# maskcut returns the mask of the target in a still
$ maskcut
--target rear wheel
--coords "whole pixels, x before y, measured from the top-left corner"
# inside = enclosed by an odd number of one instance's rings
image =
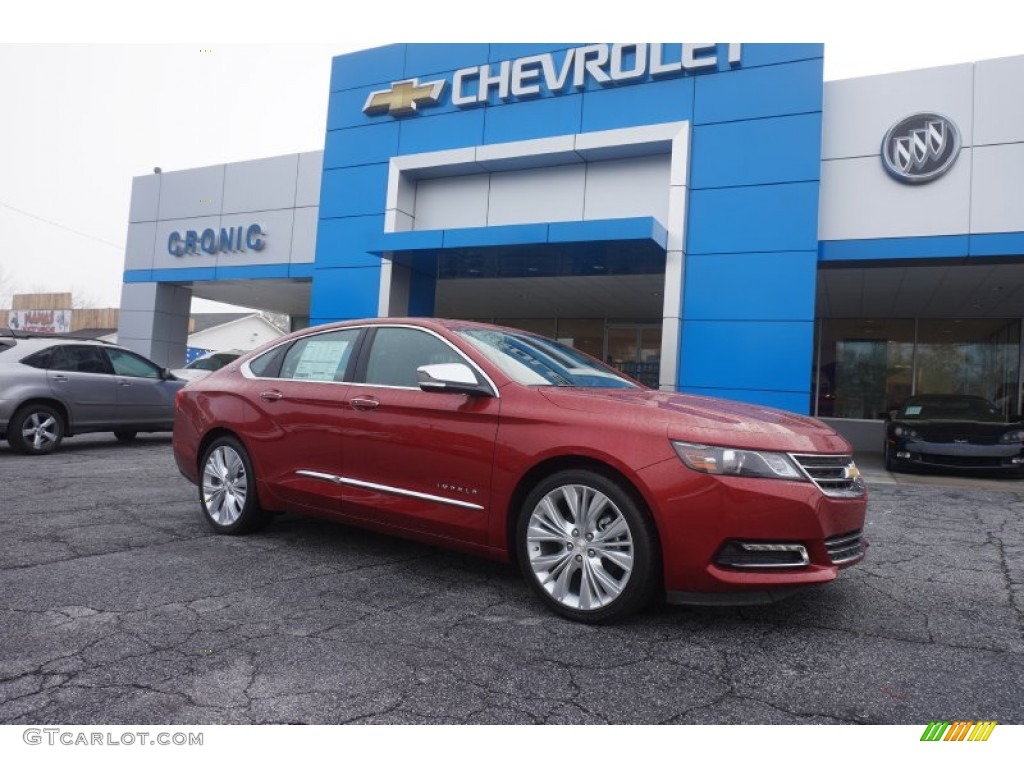
[[[257,529],[266,523],[268,517],[259,506],[253,469],[247,453],[240,441],[230,436],[224,436],[213,441],[204,453],[201,463],[199,494],[203,513],[209,525],[218,533],[234,535],[246,533]]]
[[[41,455],[55,451],[62,441],[66,430],[62,416],[57,410],[50,406],[39,404],[24,406],[16,412],[8,425],[7,438],[13,449],[23,454]]]
[[[657,572],[658,554],[653,526],[648,516],[618,483],[596,472],[581,469],[559,472],[543,481],[527,497],[518,520],[516,541],[520,565],[531,587],[552,610],[573,620],[592,623],[621,618],[643,607],[653,595]]]

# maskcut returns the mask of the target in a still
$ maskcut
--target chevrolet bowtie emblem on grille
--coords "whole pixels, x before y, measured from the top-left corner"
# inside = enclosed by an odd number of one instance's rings
[[[420,107],[432,106],[438,104],[447,81],[440,80],[419,84],[417,78],[394,82],[390,89],[375,91],[370,94],[363,109],[365,114],[372,115],[388,113],[392,116],[404,116],[416,113]]]

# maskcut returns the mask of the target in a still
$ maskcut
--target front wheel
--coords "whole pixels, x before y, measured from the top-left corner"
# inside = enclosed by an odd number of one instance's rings
[[[121,442],[131,442],[135,440],[138,432],[130,430],[119,430],[114,432],[115,438]]]
[[[894,458],[891,446],[887,439],[884,444],[883,455],[885,469],[890,472],[897,470],[897,463],[895,458]]]
[[[199,494],[204,517],[216,533],[235,535],[253,531],[265,524],[267,517],[259,505],[253,469],[247,453],[240,441],[230,435],[215,439],[206,449],[200,465],[201,471]]]
[[[59,447],[66,431],[63,418],[57,410],[49,406],[41,404],[24,406],[15,413],[8,426],[7,433],[8,441],[14,450],[23,454],[40,455],[51,453]]]
[[[618,483],[599,473],[582,469],[559,472],[541,482],[526,499],[518,520],[516,539],[518,558],[525,576],[533,589],[552,610],[573,620],[592,623],[621,618],[643,607],[653,595],[659,559],[653,526],[647,514]]]

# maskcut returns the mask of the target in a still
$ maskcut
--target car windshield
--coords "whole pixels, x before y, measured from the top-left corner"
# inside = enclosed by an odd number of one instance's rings
[[[456,333],[484,355],[507,375],[520,384],[530,385],[599,388],[640,388],[637,384],[623,377],[616,371],[572,348],[552,340],[530,334],[479,328],[458,329]]]
[[[985,422],[1004,422],[1002,414],[991,401],[979,397],[949,396],[945,397],[910,398],[902,408],[899,417],[906,420],[951,420]]]

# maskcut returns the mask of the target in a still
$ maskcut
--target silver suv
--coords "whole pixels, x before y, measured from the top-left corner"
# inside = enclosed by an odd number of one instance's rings
[[[170,431],[173,426],[176,393],[186,384],[166,369],[127,349],[97,341],[59,337],[0,337],[0,437],[5,437],[15,451],[30,454],[45,454],[57,449],[64,437],[89,432],[113,431],[119,440],[130,441],[140,432]]]

